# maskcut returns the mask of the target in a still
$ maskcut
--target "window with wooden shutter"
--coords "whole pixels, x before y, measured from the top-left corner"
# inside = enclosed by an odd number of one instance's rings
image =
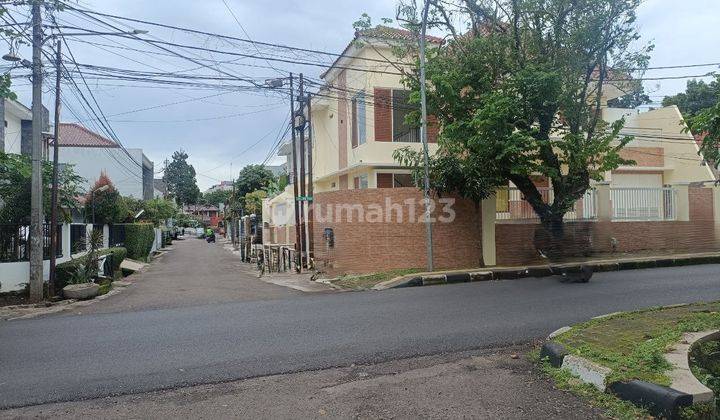
[[[375,141],[382,142],[392,142],[392,119],[391,96],[391,89],[374,88],[373,94],[374,120],[374,133]]]

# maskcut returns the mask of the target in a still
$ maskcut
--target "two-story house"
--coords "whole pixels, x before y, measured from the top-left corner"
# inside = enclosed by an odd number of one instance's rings
[[[401,69],[411,67],[394,54],[394,45],[416,43],[412,33],[402,30],[381,26],[358,32],[339,57],[321,76],[324,83],[312,98],[312,148],[312,180],[315,196],[315,216],[323,220],[311,229],[315,237],[312,252],[318,260],[322,259],[336,272],[365,272],[396,268],[425,267],[424,231],[421,223],[385,219],[374,223],[329,220],[327,205],[361,206],[381,205],[389,199],[395,202],[421,197],[411,181],[410,170],[401,166],[393,157],[393,151],[403,147],[421,149],[419,130],[406,124],[405,117],[412,108],[408,103],[408,93],[403,84]],[[606,102],[624,94],[623,85],[604,88],[603,118],[610,123],[624,116],[626,122],[622,134],[636,136],[623,151],[623,156],[636,161],[637,165],[620,167],[605,174],[605,180],[613,190],[607,201],[612,202],[610,216],[631,220],[670,221],[687,214],[677,208],[687,201],[687,184],[713,180],[713,174],[700,156],[692,135],[684,132],[681,115],[675,106],[642,112],[635,110],[609,108]],[[524,221],[537,224],[537,219],[519,192],[508,182],[508,189],[499,192],[490,209],[484,202],[481,211],[468,203],[457,202],[457,221],[449,224],[435,224],[436,267],[462,267],[494,264],[500,252],[495,249],[496,236],[494,225]],[[265,242],[290,244],[295,242],[294,192],[292,183],[283,193],[265,201],[263,212]],[[568,219],[598,219],[598,199],[593,189]],[[431,124],[428,131],[429,153],[436,153],[438,129]],[[288,171],[292,173],[292,146],[287,142],[278,153],[288,158]],[[538,176],[537,185],[547,191],[547,199],[552,201],[552,185]],[[685,184],[685,200],[681,200],[672,185]],[[441,45],[441,39],[428,37],[430,48]],[[505,240],[502,252],[503,258],[513,250]],[[414,211],[422,213],[421,202]],[[511,234],[515,226],[504,230]]]

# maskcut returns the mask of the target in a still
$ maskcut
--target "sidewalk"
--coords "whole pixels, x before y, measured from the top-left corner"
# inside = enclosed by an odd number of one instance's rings
[[[689,253],[654,256],[618,258],[603,258],[554,264],[523,266],[499,266],[461,270],[454,270],[418,273],[403,276],[379,283],[372,287],[373,290],[384,290],[393,288],[422,286],[440,284],[480,281],[514,279],[529,277],[545,277],[559,274],[560,272],[577,270],[582,266],[591,266],[594,272],[601,272],[638,269],[707,264],[720,264],[720,252],[709,252],[707,253]]]

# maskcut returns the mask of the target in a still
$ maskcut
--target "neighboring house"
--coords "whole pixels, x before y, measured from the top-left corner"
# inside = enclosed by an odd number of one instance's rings
[[[276,178],[288,174],[288,167],[286,163],[282,163],[284,164],[276,165],[266,165],[265,168],[271,172]]]
[[[59,162],[65,164],[72,164],[76,173],[86,179],[83,186],[86,190],[92,187],[102,172],[107,174],[121,195],[133,197],[137,199],[148,200],[154,198],[154,164],[144,154],[142,149],[132,148],[124,150],[116,143],[76,123],[60,123]]]
[[[197,204],[199,205],[183,205],[183,213],[190,215],[197,219],[198,221],[202,222],[211,226],[217,226],[220,220],[220,211],[218,207],[211,205]]]
[[[209,193],[217,191],[231,191],[233,187],[233,182],[231,181],[221,181],[220,183],[212,186],[205,191],[205,193]]]
[[[3,123],[0,127],[0,150],[7,153],[31,155],[32,151],[32,110],[16,100],[5,99],[0,101],[0,115],[2,115]],[[43,107],[43,131],[47,133],[50,129],[49,122],[49,113],[47,109]],[[42,157],[47,158],[48,154],[48,147],[47,142],[44,142]]]
[[[409,169],[401,166],[393,157],[394,150],[405,147],[421,150],[419,130],[406,124],[408,94],[394,65],[382,61],[399,62],[392,49],[397,42],[416,41],[410,32],[380,26],[374,29],[359,32],[331,67],[321,76],[326,84],[312,98],[312,180],[314,191],[313,255],[317,264],[331,273],[365,272],[425,266],[425,233],[423,224],[407,217],[423,213],[422,194],[413,184]],[[605,183],[595,185],[566,217],[584,235],[593,235],[592,252],[684,250],[695,250],[709,240],[704,222],[712,228],[713,208],[720,208],[720,192],[701,185],[716,178],[698,153],[699,149],[691,134],[684,132],[681,114],[675,106],[645,111],[609,108],[606,101],[623,95],[626,87],[608,85],[603,90],[603,119],[611,123],[625,116],[625,127],[621,134],[636,136],[622,151],[622,157],[636,161],[636,165],[620,167],[605,174]],[[435,268],[454,268],[501,264],[507,265],[537,263],[538,254],[532,240],[537,218],[521,194],[508,182],[508,188],[499,190],[495,199],[484,200],[481,206],[459,199],[454,206],[457,216],[453,222],[434,224]],[[266,243],[287,244],[295,240],[294,189],[291,183],[280,195],[266,199],[263,205],[264,239]],[[368,210],[379,205],[385,210],[385,218],[371,222],[353,217],[348,208]],[[385,203],[409,203],[406,219],[400,221]],[[428,137],[430,153],[436,153],[438,128],[429,117]],[[552,184],[539,175],[534,181],[547,201],[552,199]],[[287,157],[288,174],[292,174],[292,144],[288,141],[280,147],[278,155]],[[428,37],[429,47],[440,45],[441,39]],[[378,71],[363,71],[368,65]],[[343,207],[349,217],[340,217]]]

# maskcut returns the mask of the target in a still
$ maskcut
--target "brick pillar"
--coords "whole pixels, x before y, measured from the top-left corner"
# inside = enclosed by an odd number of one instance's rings
[[[496,217],[496,208],[497,200],[495,194],[482,201],[481,205],[482,237],[482,253],[485,266],[492,266],[496,265],[495,225]]]
[[[600,221],[608,221],[612,220],[612,209],[610,189],[610,184],[607,182],[602,182],[597,184],[596,183],[597,213],[597,219]]]

